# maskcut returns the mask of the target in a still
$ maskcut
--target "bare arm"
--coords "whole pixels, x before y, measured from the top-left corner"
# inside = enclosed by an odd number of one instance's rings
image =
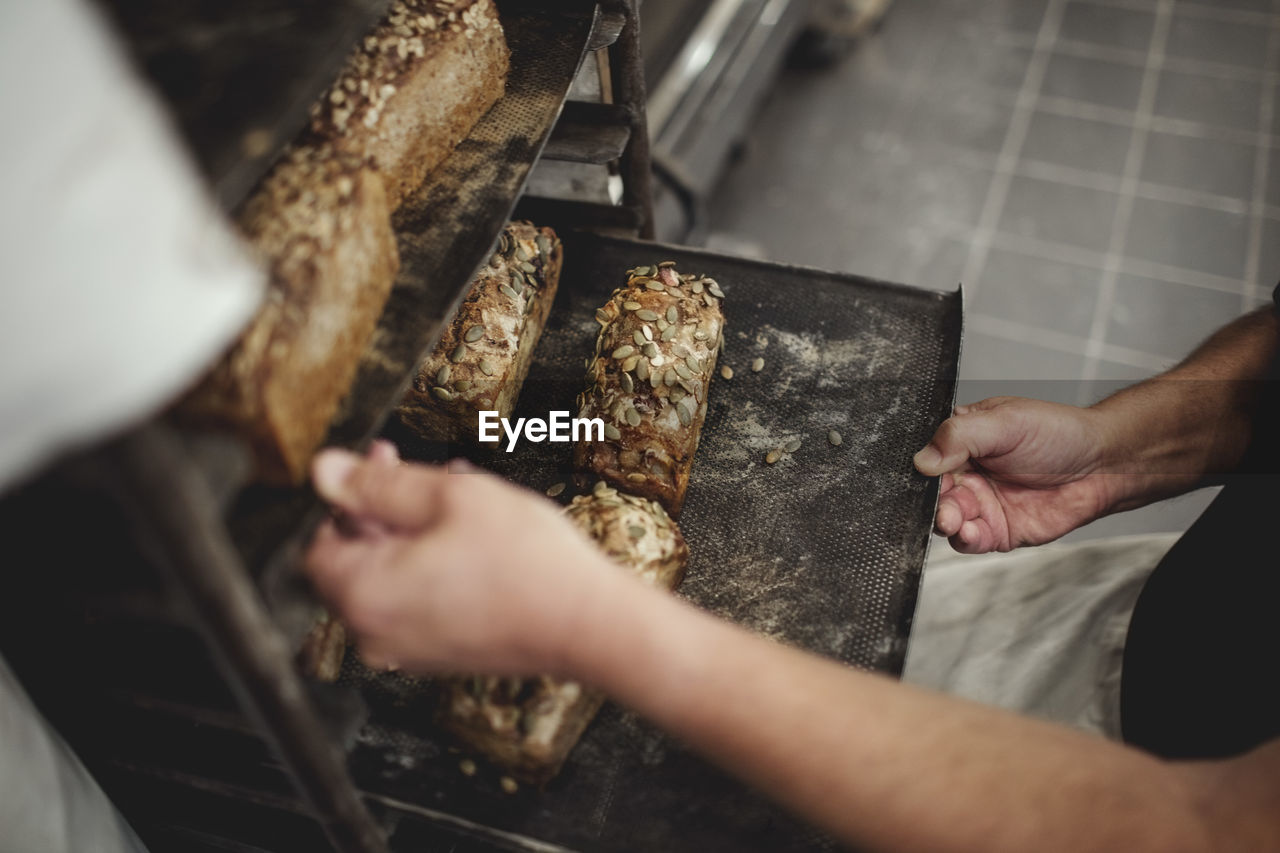
[[[1191,489],[1238,468],[1252,442],[1255,419],[1269,366],[1277,348],[1278,323],[1268,308],[1240,318],[1215,334],[1180,365],[1160,376],[1128,388],[1087,409],[1014,397],[993,398],[956,409],[914,461],[921,473],[944,477],[935,527],[961,551],[984,552],[1045,543],[1108,513],[1130,509]]]
[[[883,850],[1023,851],[1269,849],[1280,847],[1280,744],[1228,763],[1168,764],[1103,740],[903,685],[759,638],[619,573],[543,500],[482,473],[458,474],[420,466],[392,467],[326,455],[317,470],[317,486],[329,500],[355,517],[378,522],[366,534],[344,540],[331,525],[323,530],[307,559],[311,574],[358,636],[362,653],[378,663],[393,661],[409,671],[558,672],[596,685],[807,819],[860,848]],[[508,536],[493,537],[486,519],[495,515],[529,522],[510,526]]]

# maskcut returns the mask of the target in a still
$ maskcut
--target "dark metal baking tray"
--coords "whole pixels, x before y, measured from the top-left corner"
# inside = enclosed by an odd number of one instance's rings
[[[543,417],[552,409],[571,410],[598,327],[593,315],[632,266],[674,259],[681,269],[713,275],[725,290],[726,346],[719,364],[733,367],[732,380],[715,379],[681,524],[692,554],[681,595],[752,630],[856,666],[896,675],[901,671],[937,497],[937,482],[914,473],[910,460],[952,408],[962,329],[962,296],[648,243],[575,233],[567,235],[561,288],[516,414]],[[371,711],[351,758],[358,785],[388,802],[414,804],[415,817],[457,826],[504,849],[520,836],[581,850],[814,850],[831,843],[628,711],[607,705],[547,790],[501,794],[496,770],[464,778],[447,739],[430,730],[435,698],[431,683],[371,672],[350,661],[343,681],[359,689]],[[571,477],[568,445],[522,443],[513,453],[469,450],[474,460],[538,491]],[[391,427],[406,456],[431,459],[465,449],[426,445]],[[794,437],[803,440],[798,450],[767,466],[764,454]],[[842,434],[840,447],[827,442],[831,428]],[[749,369],[756,357],[765,359],[762,372]]]

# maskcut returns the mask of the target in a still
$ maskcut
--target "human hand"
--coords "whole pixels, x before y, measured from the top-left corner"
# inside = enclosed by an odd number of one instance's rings
[[[915,466],[923,475],[943,477],[934,528],[958,550],[967,554],[1000,551],[1049,542],[1106,513],[1112,504],[1109,478],[1101,474],[1102,430],[1096,410],[1015,397],[995,397],[955,409],[955,414],[941,425],[930,443],[915,456]]]
[[[578,617],[626,577],[605,564],[608,560],[546,500],[457,460],[444,467],[401,463],[383,449],[365,458],[340,450],[324,450],[313,463],[314,487],[347,522],[326,521],[319,529],[305,558],[305,569],[354,635],[362,657],[373,666],[397,666],[410,671],[473,671],[509,675],[562,671]]]

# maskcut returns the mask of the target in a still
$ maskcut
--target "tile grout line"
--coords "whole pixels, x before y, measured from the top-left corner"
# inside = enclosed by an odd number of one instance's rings
[[[1025,140],[1065,7],[1066,0],[1049,0],[1042,19],[1023,80],[1016,99],[983,206],[969,249],[961,280],[969,290],[970,299],[978,291],[979,279],[985,268],[993,237],[1003,212],[1013,177],[1013,171]]]
[[[1097,377],[1105,342],[1106,330],[1113,306],[1121,262],[1127,245],[1129,229],[1136,199],[1137,186],[1142,166],[1171,19],[1174,0],[1158,0],[1153,31],[1148,50],[1148,62],[1145,68],[1133,125],[1132,136],[1122,174],[1118,200],[1113,222],[1112,238],[1104,263],[1082,376],[1081,394]],[[1088,401],[1080,399],[1082,405]]]
[[[1280,12],[1257,12],[1249,10],[1224,9],[1204,0],[1180,3],[1180,10],[1188,16],[1210,21],[1249,24],[1265,26],[1280,26]],[[1113,8],[1127,9],[1141,12],[1150,10],[1150,0],[1084,0],[1090,4]]]
[[[1262,251],[1263,225],[1267,210],[1266,191],[1271,150],[1267,144],[1274,115],[1274,99],[1276,92],[1276,78],[1272,75],[1263,83],[1259,109],[1259,124],[1255,154],[1255,165],[1244,286],[1242,290],[1242,311],[1250,311],[1259,303],[1263,283],[1261,279],[1263,272],[1260,268]],[[1280,28],[1273,28],[1269,34],[1266,63],[1268,69],[1274,69],[1280,49]],[[1280,271],[1272,270],[1266,273],[1272,276],[1280,276]]]
[[[1059,330],[1047,329],[978,312],[966,314],[966,324],[970,330],[1014,343],[1034,346],[1070,355],[1082,355],[1090,340]],[[1102,353],[1108,360],[1125,365],[1155,372],[1167,369],[1176,359],[1144,351],[1112,344],[1105,344]]]

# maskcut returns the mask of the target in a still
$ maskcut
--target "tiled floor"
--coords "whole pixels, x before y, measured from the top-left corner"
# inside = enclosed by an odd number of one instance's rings
[[[1264,302],[1280,272],[1280,0],[897,0],[879,32],[836,69],[787,73],[758,119],[754,134],[711,205],[712,245],[757,245],[765,256],[948,290],[963,280],[969,307],[960,396],[963,401],[1003,392],[1088,404],[1111,389],[1167,367],[1223,322]],[[1207,499],[1204,494],[1103,521],[1079,535],[1179,529],[1193,519]]]

